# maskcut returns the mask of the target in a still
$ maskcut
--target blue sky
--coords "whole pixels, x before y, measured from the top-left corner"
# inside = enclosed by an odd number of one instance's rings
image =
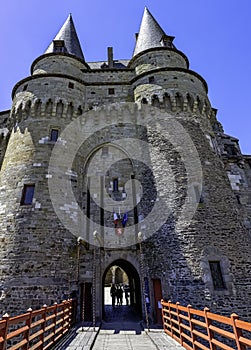
[[[239,139],[242,152],[246,154],[251,154],[251,142],[250,138],[251,118],[249,108],[251,100],[251,23],[250,19],[251,9],[251,0],[157,0],[128,0],[123,2],[94,0],[90,1],[84,0],[1,0],[0,23],[1,42],[2,52],[0,62],[0,110],[6,110],[11,108],[11,90],[17,82],[30,74],[30,66],[35,59],[43,53],[70,13],[72,14],[85,57],[87,61],[96,61],[106,59],[107,47],[114,46],[114,59],[131,57],[135,43],[134,34],[138,31],[144,8],[146,5],[167,34],[175,36],[174,45],[186,54],[190,62],[190,68],[198,73],[207,81],[209,89],[209,98],[213,107],[218,109],[217,117],[223,125],[225,132]]]

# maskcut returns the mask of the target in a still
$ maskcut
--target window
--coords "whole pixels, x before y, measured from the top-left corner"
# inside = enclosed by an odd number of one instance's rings
[[[114,178],[113,181],[113,192],[119,191],[118,190],[118,178]]]
[[[53,42],[54,48],[54,52],[63,52],[65,51],[65,47],[64,40],[54,40]]]
[[[28,84],[25,84],[23,88],[23,91],[26,91],[28,87]]]
[[[237,193],[236,195],[237,203],[240,204],[241,204],[240,197]]]
[[[160,40],[162,46],[167,47],[173,47],[173,44],[172,44],[174,37],[170,36],[164,35],[161,40],[161,42]]]
[[[34,193],[35,185],[33,184],[25,184],[23,190],[21,201],[20,205],[31,205],[32,203]]]
[[[227,144],[224,146],[224,150],[228,153],[228,155],[236,156],[238,154],[237,151],[236,147],[233,145]]]
[[[74,89],[74,83],[70,82],[69,81],[68,88]]]
[[[149,79],[149,83],[154,83],[155,79],[154,76],[150,76],[152,77],[149,77],[148,81]]]
[[[196,201],[198,203],[202,203],[204,202],[200,188],[198,185],[194,185],[194,189]]]
[[[108,146],[104,146],[103,148],[102,146],[102,157],[104,157],[108,156],[109,152],[109,147]]]
[[[59,130],[54,128],[52,129],[51,130],[50,141],[55,142],[56,142],[58,138]]]
[[[109,88],[108,91],[109,96],[110,95],[114,95],[115,93],[115,89],[113,88]]]
[[[219,290],[227,288],[225,286],[225,285],[222,274],[220,263],[220,261],[209,261],[209,262],[211,273],[214,289]]]

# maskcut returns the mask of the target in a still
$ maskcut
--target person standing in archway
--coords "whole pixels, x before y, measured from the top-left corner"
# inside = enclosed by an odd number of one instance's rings
[[[126,304],[128,307],[129,303],[129,287],[127,286],[125,286],[124,290],[125,292],[125,296]]]
[[[115,285],[116,284],[112,284],[110,292],[110,294],[112,298],[112,307],[114,310],[115,306],[115,303],[117,291]]]
[[[119,304],[120,305],[124,304],[123,303],[123,290],[121,284],[117,290],[118,297],[117,295]]]

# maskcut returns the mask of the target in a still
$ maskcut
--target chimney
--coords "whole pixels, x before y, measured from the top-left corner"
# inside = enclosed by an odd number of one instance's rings
[[[108,66],[109,68],[113,68],[113,47],[108,47]]]

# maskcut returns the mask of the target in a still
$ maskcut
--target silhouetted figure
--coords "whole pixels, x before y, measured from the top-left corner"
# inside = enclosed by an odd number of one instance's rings
[[[117,292],[117,290],[115,284],[112,284],[110,291],[110,294],[112,298],[112,306],[114,310],[115,307],[115,303]]]
[[[117,284],[116,286],[116,303],[118,307],[119,303],[119,295],[118,290],[119,286]]]
[[[121,286],[119,286],[119,288],[117,290],[117,294],[118,304],[121,305],[123,304],[123,290]]]
[[[129,303],[129,290],[127,286],[125,289],[125,296],[126,304],[128,307]]]

